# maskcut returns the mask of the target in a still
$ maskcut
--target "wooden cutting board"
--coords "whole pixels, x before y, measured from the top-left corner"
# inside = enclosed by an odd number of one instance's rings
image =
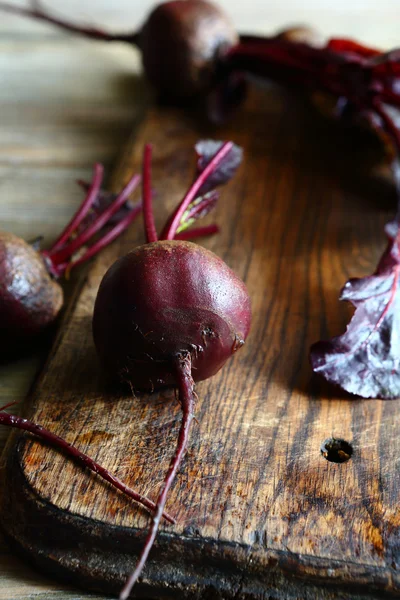
[[[383,225],[394,212],[394,192],[383,171],[373,166],[376,156],[367,151],[372,140],[319,117],[307,105],[272,87],[253,94],[228,126],[216,131],[172,110],[151,109],[139,133],[132,140],[114,177],[113,187],[119,189],[133,171],[139,171],[144,142],[154,143],[153,183],[158,226],[183,194],[193,174],[193,143],[202,136],[233,140],[245,149],[245,164],[225,190],[213,219],[223,227],[220,234],[203,242],[225,260],[247,282],[253,305],[253,326],[248,342],[215,378],[197,385],[199,400],[189,450],[166,507],[178,519],[175,527],[164,523],[136,594],[143,597],[186,598],[328,599],[400,597],[400,402],[359,400],[344,395],[311,376],[307,350],[312,342],[342,332],[351,312],[349,307],[338,302],[338,292],[347,278],[371,273],[385,244]],[[30,396],[24,413],[93,456],[135,489],[155,498],[173,451],[181,414],[172,391],[137,397],[112,387],[104,378],[96,358],[91,335],[91,315],[98,285],[106,269],[115,259],[143,241],[142,223],[136,223],[131,230],[93,263],[66,312],[49,359]],[[116,593],[134,565],[149,522],[147,513],[91,474],[28,435],[14,435],[8,445],[6,466],[2,471],[1,524],[16,548],[41,569],[89,589]],[[320,451],[321,443],[331,437],[344,439],[354,450],[350,460],[341,464],[325,460]]]

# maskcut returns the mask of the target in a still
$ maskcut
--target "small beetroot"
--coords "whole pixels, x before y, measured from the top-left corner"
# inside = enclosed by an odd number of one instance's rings
[[[139,177],[134,175],[119,195],[112,199],[112,202],[100,211],[98,197],[102,179],[103,169],[101,165],[96,165],[93,179],[83,203],[70,222],[49,250],[37,251],[34,246],[7,232],[0,232],[0,333],[3,343],[0,353],[2,357],[19,350],[54,323],[63,305],[63,291],[58,281],[61,277],[79,264],[84,263],[112,241],[129,226],[141,210],[141,204],[125,206],[130,195],[139,182]],[[89,248],[87,244],[97,233],[101,234]],[[113,217],[115,221],[112,227],[104,229]]]
[[[238,36],[229,18],[219,7],[204,0],[173,0],[158,5],[149,16],[138,37],[138,44],[142,52],[143,65],[148,79],[161,94],[169,98],[186,98],[209,91],[216,79],[218,62],[228,50],[238,42]]]
[[[18,343],[37,334],[54,322],[63,304],[63,292],[61,287],[50,274],[42,257],[32,246],[13,234],[5,232],[0,232],[0,330],[2,339]]]
[[[158,241],[155,229],[151,201],[150,170],[150,148],[146,147],[143,175],[143,211],[147,244],[140,246],[115,262],[104,276],[97,295],[93,319],[94,340],[103,366],[135,389],[150,391],[168,385],[177,386],[183,416],[176,449],[158,497],[152,523],[136,568],[125,585],[120,598],[127,599],[144,566],[155,539],[167,496],[187,447],[191,422],[194,416],[195,402],[194,382],[213,376],[244,343],[249,332],[251,319],[250,301],[245,285],[221,259],[211,252],[194,244],[174,239],[181,219],[198,194],[213,194],[212,188],[222,183],[234,173],[238,159],[238,149],[230,144],[203,143],[197,146],[199,175],[178,207],[168,220]],[[201,150],[208,151],[208,156],[200,155]],[[211,149],[217,150],[211,159]]]
[[[177,384],[175,357],[191,355],[194,381],[200,381],[214,375],[234,352],[242,346],[249,330],[249,301],[245,286],[220,258],[211,252],[193,243],[173,240],[156,242],[139,247],[117,260],[104,277],[96,301],[93,323],[95,343],[103,364],[137,389],[151,391],[161,386]]]
[[[50,15],[41,5],[40,1],[36,0],[31,3],[31,9],[22,8],[5,2],[0,2],[0,9],[10,12],[35,18],[50,23],[68,31],[93,39],[103,41],[122,41],[138,47],[142,53],[143,65],[148,78],[160,95],[169,99],[180,100],[206,93],[215,81],[220,60],[230,47],[236,44],[239,38],[229,17],[217,6],[205,0],[172,0],[159,4],[150,14],[141,29],[137,32],[118,34],[109,33],[98,28],[75,25],[67,20]]]
[[[71,32],[96,40],[126,42],[141,49],[145,73],[160,95],[179,102],[197,97],[207,100],[208,117],[221,121],[239,105],[245,96],[244,74],[260,79],[275,80],[286,85],[294,85],[329,97],[322,103],[332,116],[353,115],[357,121],[360,116],[380,132],[387,129],[376,109],[377,100],[386,117],[395,125],[392,110],[399,112],[400,98],[398,80],[400,76],[400,55],[397,49],[384,53],[349,39],[325,39],[312,29],[302,27],[287,29],[271,37],[237,34],[228,17],[219,7],[205,0],[170,0],[157,5],[138,32],[112,34],[95,27],[75,25],[67,20],[50,15],[41,5],[40,0],[31,0],[31,8],[22,8],[0,0],[0,9],[44,21]]]

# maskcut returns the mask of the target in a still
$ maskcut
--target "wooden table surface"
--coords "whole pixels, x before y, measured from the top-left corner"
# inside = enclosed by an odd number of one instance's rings
[[[2,14],[0,21],[0,221],[2,229],[11,231],[27,239],[43,234],[48,242],[65,223],[81,200],[81,194],[74,181],[78,178],[89,178],[94,161],[102,161],[109,170],[132,130],[140,120],[144,105],[151,100],[151,94],[140,77],[140,60],[136,50],[121,44],[96,43],[72,37],[44,25]],[[229,10],[239,30],[269,33],[288,24],[305,23],[313,25],[327,35],[351,36],[387,49],[399,43],[397,3],[393,0],[356,0],[352,2],[324,0],[292,0],[279,4],[262,0],[221,0],[220,4]],[[4,541],[0,538],[0,600],[44,599],[49,600],[78,600],[82,598],[104,598],[70,590],[39,575],[12,555]],[[127,22],[134,31],[154,3],[149,0],[86,0],[84,11],[80,0],[49,0],[48,7],[75,18],[116,29],[126,29]],[[0,403],[23,400],[43,359],[43,354],[0,367]],[[8,431],[0,431],[0,450],[4,444]]]

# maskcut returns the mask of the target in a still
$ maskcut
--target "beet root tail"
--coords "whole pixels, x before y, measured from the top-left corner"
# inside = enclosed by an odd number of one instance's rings
[[[3,410],[16,403],[11,402],[0,409],[0,425],[3,425],[26,431],[35,435],[52,446],[60,450],[80,463],[85,467],[97,474],[103,479],[132,499],[144,506],[152,512],[156,509],[156,505],[146,497],[134,491],[110,472],[74,446],[65,441],[64,439],[39,425],[21,417],[4,412]],[[169,515],[163,512],[162,516],[171,523],[175,523],[175,520]]]
[[[119,600],[127,600],[135,583],[138,579],[143,569],[156,537],[160,522],[166,502],[168,493],[174,480],[179,467],[187,449],[190,429],[194,414],[195,399],[194,384],[191,374],[191,358],[189,353],[184,356],[178,356],[176,363],[176,369],[180,401],[183,415],[176,448],[173,458],[171,460],[165,479],[156,502],[156,510],[153,516],[151,527],[148,533],[136,567],[134,571],[130,576],[120,594]]]
[[[63,18],[51,15],[43,6],[39,0],[32,0],[30,8],[26,8],[14,5],[7,2],[0,2],[0,10],[8,13],[33,19],[48,23],[66,31],[77,34],[90,39],[109,42],[116,41],[125,42],[138,45],[139,37],[136,33],[113,34],[92,26],[83,26],[75,24]]]

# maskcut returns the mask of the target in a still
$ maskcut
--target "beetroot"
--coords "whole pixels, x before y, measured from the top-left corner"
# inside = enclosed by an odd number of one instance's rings
[[[37,0],[31,0],[31,10],[0,1],[0,9],[13,13],[32,17],[96,40],[125,42],[138,47],[142,52],[143,63],[147,76],[161,95],[176,101],[207,97],[208,115],[218,121],[225,117],[244,99],[243,73],[324,93],[334,99],[331,114],[341,115],[345,114],[365,119],[380,131],[384,131],[392,137],[389,129],[396,123],[391,111],[397,112],[400,106],[400,95],[397,80],[400,76],[399,50],[384,53],[347,39],[325,39],[309,28],[291,28],[270,37],[239,35],[235,32],[229,19],[218,7],[205,0],[170,0],[157,6],[138,32],[113,34],[94,27],[84,27],[50,15]],[[390,120],[392,124],[383,123],[378,111],[385,111],[385,121]]]
[[[218,7],[204,0],[173,0],[157,6],[149,16],[138,37],[138,44],[142,52],[143,65],[147,76],[159,93],[169,98],[183,98],[190,97],[209,90],[216,79],[218,62],[239,39],[228,16]]]
[[[106,273],[101,283],[96,300],[93,318],[93,333],[95,343],[102,365],[132,388],[151,392],[166,385],[177,385],[183,416],[175,453],[158,497],[151,527],[134,573],[130,577],[119,598],[126,599],[143,568],[155,538],[169,491],[187,447],[190,427],[194,414],[195,396],[193,383],[213,376],[244,343],[249,332],[251,319],[250,301],[245,285],[221,259],[211,252],[194,244],[173,239],[183,217],[200,193],[206,197],[214,193],[212,188],[232,176],[239,152],[228,143],[222,145],[208,142],[195,146],[200,154],[198,158],[198,176],[164,228],[159,241],[155,230],[151,199],[150,170],[151,148],[146,147],[143,174],[143,211],[147,244],[140,246],[115,262]],[[217,150],[212,157],[212,149]]]
[[[47,251],[37,251],[34,247],[11,233],[0,232],[0,333],[3,343],[0,355],[5,357],[19,350],[54,323],[63,305],[63,291],[57,280],[76,266],[85,262],[116,238],[131,223],[141,210],[140,204],[135,206],[127,205],[128,198],[139,182],[139,177],[134,175],[119,195],[106,205],[99,200],[103,169],[100,165],[96,165],[93,180],[82,205],[59,237]],[[86,243],[98,233],[101,233],[89,248]],[[114,222],[112,227],[104,228],[113,218]]]
[[[94,340],[103,364],[137,389],[152,391],[160,386],[176,384],[176,357],[191,354],[194,381],[201,381],[214,375],[234,352],[242,346],[248,333],[250,321],[249,299],[244,285],[224,262],[213,253],[193,243],[180,241],[161,241],[139,247],[117,260],[104,277],[97,296],[93,321]]]
[[[29,10],[0,1],[0,8],[9,12],[28,16],[42,20],[72,32],[77,33],[89,38],[105,41],[121,41],[136,45],[142,52],[143,65],[148,78],[162,96],[170,99],[179,100],[189,98],[197,94],[207,92],[215,81],[219,62],[228,49],[238,42],[238,36],[229,18],[220,8],[205,0],[171,0],[157,6],[151,13],[139,32],[123,34],[111,34],[97,28],[79,26],[60,18],[51,16],[36,0]]]
[[[61,287],[50,275],[43,259],[33,247],[13,234],[5,232],[0,232],[0,330],[2,339],[8,340],[16,344],[37,334],[54,322],[63,304],[63,292]]]

